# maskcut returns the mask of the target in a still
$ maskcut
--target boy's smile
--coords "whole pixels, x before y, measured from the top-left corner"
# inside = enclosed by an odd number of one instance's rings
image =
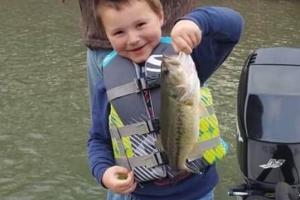
[[[107,6],[103,6],[97,9],[98,14],[99,13],[108,38],[112,46],[120,55],[130,59],[137,63],[143,62],[149,57],[153,50],[159,43],[161,35],[161,27],[163,23],[163,13],[158,14],[153,11],[146,1],[142,0],[132,0],[128,3],[121,5],[120,9],[118,10],[112,7]]]

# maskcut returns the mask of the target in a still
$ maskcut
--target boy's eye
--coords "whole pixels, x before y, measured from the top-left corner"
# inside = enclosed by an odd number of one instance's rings
[[[116,36],[120,35],[125,32],[121,31],[117,31],[112,33],[114,34],[112,35]]]
[[[144,26],[145,25],[147,24],[145,22],[141,22],[137,24],[138,29],[139,28]]]

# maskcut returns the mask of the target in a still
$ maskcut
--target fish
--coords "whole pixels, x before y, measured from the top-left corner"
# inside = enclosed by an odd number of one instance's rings
[[[201,106],[200,101],[201,96],[200,91],[200,80],[199,80],[194,62],[191,56],[182,52],[176,55],[163,55],[161,67],[161,88],[160,101],[161,99],[160,108],[160,134],[159,138],[162,148],[168,159],[168,164],[175,173],[183,170],[193,172],[186,165],[189,155],[192,151],[198,140],[199,134],[199,117],[206,111],[204,107]]]

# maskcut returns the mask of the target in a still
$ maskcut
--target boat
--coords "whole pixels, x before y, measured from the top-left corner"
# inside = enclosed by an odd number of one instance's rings
[[[294,200],[299,199],[300,189],[300,83],[300,48],[278,47],[257,49],[248,56],[241,72],[239,83],[237,99],[237,157],[239,166],[243,176],[243,182],[229,189],[228,195],[241,200]]]

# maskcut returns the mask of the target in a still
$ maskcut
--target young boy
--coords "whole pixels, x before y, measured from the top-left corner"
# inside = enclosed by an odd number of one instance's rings
[[[80,25],[82,40],[88,49],[87,54],[87,72],[88,78],[89,96],[90,108],[92,105],[92,99],[95,88],[96,82],[101,78],[101,74],[99,70],[102,59],[113,50],[108,40],[104,31],[99,25],[98,21],[95,17],[95,10],[93,4],[93,0],[79,0],[79,2],[81,13]],[[164,11],[164,24],[162,28],[163,35],[170,35],[171,29],[175,23],[176,20],[192,10],[194,7],[196,0],[164,0],[160,3],[162,3]]]
[[[183,174],[171,179],[158,177],[163,180],[147,179],[149,174],[143,175],[145,171],[141,170],[130,171],[127,164],[137,165],[144,169],[138,160],[132,161],[132,157],[121,160],[118,155],[130,153],[131,149],[128,146],[129,141],[124,141],[127,139],[118,140],[114,130],[118,130],[125,123],[130,124],[139,119],[134,115],[140,112],[140,106],[127,100],[126,104],[123,104],[125,100],[124,96],[130,94],[132,88],[127,89],[123,96],[118,93],[124,93],[124,87],[117,84],[117,92],[112,92],[115,88],[111,86],[129,76],[136,76],[135,80],[141,80],[145,74],[143,69],[146,64],[148,58],[160,48],[161,38],[161,27],[164,22],[164,14],[159,0],[95,0],[96,12],[110,42],[118,57],[111,62],[113,66],[103,68],[103,79],[97,83],[92,109],[92,123],[88,145],[90,168],[97,181],[113,192],[120,194],[130,194],[133,199],[151,200],[155,199],[164,200],[198,200],[213,199],[212,191],[218,180],[215,165],[209,165],[200,174]],[[240,38],[243,22],[239,14],[229,9],[213,7],[198,8],[179,20],[174,26],[171,32],[172,44],[176,52],[182,51],[191,55],[195,63],[202,86],[210,76],[224,61]],[[147,92],[139,92],[138,97],[144,99],[146,110],[158,101],[156,96],[149,100]],[[120,111],[115,111],[114,107],[120,108],[126,117],[116,120],[113,115]],[[127,146],[123,152],[114,150],[121,141]],[[132,64],[128,69],[135,68],[137,74],[124,70],[126,66]],[[152,124],[154,118],[153,113],[148,110],[147,114]],[[138,185],[135,179],[148,180]],[[152,137],[145,137],[146,141],[155,138],[151,131]],[[112,120],[115,125],[117,127],[111,127]],[[150,166],[146,171],[152,171]],[[110,58],[116,55],[110,54]],[[109,72],[110,69],[117,69]],[[159,169],[166,169],[155,166]]]

